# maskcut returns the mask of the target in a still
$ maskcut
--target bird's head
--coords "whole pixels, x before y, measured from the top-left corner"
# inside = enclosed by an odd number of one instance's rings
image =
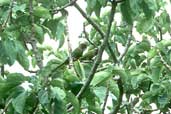
[[[84,43],[80,43],[79,47],[84,50],[87,48],[88,44],[87,42],[82,42]]]

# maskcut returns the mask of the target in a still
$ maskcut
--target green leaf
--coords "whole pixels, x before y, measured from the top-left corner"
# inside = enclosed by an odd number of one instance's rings
[[[62,34],[62,32],[60,32],[59,36],[58,34],[58,30],[60,31],[64,31],[62,30],[60,30],[60,25],[59,27],[60,24],[58,26],[59,21],[60,22],[61,18],[54,18],[56,19],[51,20],[53,19],[49,20],[47,20],[43,23],[44,27],[44,29],[46,29],[46,30],[50,36],[54,36],[51,38],[57,39],[58,36],[59,38],[63,36],[61,36]],[[63,30],[63,26],[62,24],[62,28]],[[47,28],[45,28],[46,26]]]
[[[36,38],[40,44],[42,44],[44,40],[44,32],[41,26],[40,26],[36,24],[34,24],[35,34]]]
[[[72,69],[67,69],[66,71],[65,69],[64,75],[64,79],[68,82],[72,82],[79,81],[79,78],[77,77]]]
[[[51,82],[51,85],[55,87],[58,87],[63,88],[64,87],[65,81],[64,80],[60,78],[55,78],[57,79],[53,79]]]
[[[28,95],[28,93],[26,91],[22,93],[17,96],[12,102],[12,104],[14,108],[16,111],[17,112],[20,114],[23,114],[23,109],[24,111],[26,99]]]
[[[19,5],[13,5],[15,6],[11,9],[15,12],[19,11],[24,12],[26,8],[26,4],[23,4]]]
[[[120,9],[121,7],[121,12],[124,20],[129,24],[132,25],[133,21],[132,17],[131,13],[132,14],[130,6],[130,4],[129,0],[127,0],[122,3]]]
[[[36,7],[35,8],[33,14],[38,17],[46,19],[51,19],[51,15],[49,11],[50,10],[42,6],[38,6]]]
[[[74,107],[73,114],[80,114],[80,106],[79,101],[75,95],[71,92],[67,92],[66,95],[67,93],[66,99],[67,97],[67,102],[70,102],[73,106]]]
[[[95,73],[94,77],[91,83],[91,85],[96,86],[98,86],[104,82],[112,76],[112,72],[109,70],[104,70],[106,71],[102,71]]]
[[[157,100],[159,105],[160,110],[161,109],[165,108],[165,106],[169,103],[169,99],[167,95],[165,94],[161,95],[159,95]]]
[[[152,59],[153,57],[157,55],[157,50],[155,48],[151,48],[153,49],[149,50],[148,55],[147,54],[148,59]]]
[[[117,75],[121,76],[121,78],[125,83],[127,80],[128,76],[126,75],[128,75],[124,69],[120,67],[116,66],[113,68],[113,72],[116,76]]]
[[[7,40],[3,41],[1,39],[0,44],[0,53],[1,51],[0,58],[0,62],[4,64],[9,63],[7,64],[12,65],[15,61],[17,54],[17,52],[15,42],[14,40],[11,40],[7,38],[5,39]]]
[[[54,114],[67,114],[66,111],[66,105],[63,103],[65,102],[59,99],[54,99],[54,106],[53,111],[54,109]]]
[[[29,61],[27,55],[25,54],[25,50],[23,46],[22,46],[20,42],[16,42],[16,47],[17,45],[16,49],[17,47],[17,59],[20,64],[21,65],[25,68],[23,69],[29,69]]]
[[[97,17],[100,17],[101,6],[99,2],[97,2],[95,7],[94,8],[95,13]]]
[[[87,0],[88,7],[92,9],[95,7],[96,7],[97,0]]]
[[[143,11],[147,19],[151,18],[153,15],[153,11],[148,7],[150,6],[147,6],[151,4],[147,4],[145,0],[143,0],[140,6],[142,6]]]
[[[10,2],[10,0],[0,0],[0,5],[3,5],[11,3]]]
[[[99,2],[101,6],[105,7],[107,4],[107,0],[98,0],[98,2]]]
[[[51,98],[56,98],[62,100],[64,100],[65,96],[66,98],[66,93],[63,91],[65,90],[63,90],[58,87],[51,87]]]
[[[73,94],[74,93],[76,95],[77,95],[83,85],[83,82],[76,81],[74,82],[69,84],[69,87]]]
[[[85,73],[84,69],[82,65],[79,61],[75,61],[77,62],[74,62],[74,67],[76,72],[79,76],[81,79],[85,79]]]
[[[43,105],[50,103],[48,92],[45,90],[40,90],[38,94],[38,98],[40,103]]]
[[[140,33],[147,33],[148,32],[153,28],[154,24],[154,19],[153,18],[145,19],[145,18],[141,20],[137,23],[137,31]]]
[[[97,97],[100,99],[100,103],[103,103],[105,98],[106,92],[105,94],[106,90],[106,87],[99,86],[101,87],[94,87],[93,90]]]
[[[135,89],[139,87],[139,85],[145,80],[150,78],[145,74],[142,73],[137,76],[133,76],[131,80],[131,83],[134,89]]]
[[[57,0],[56,2],[58,7],[64,6],[65,5],[69,3],[69,0]]]

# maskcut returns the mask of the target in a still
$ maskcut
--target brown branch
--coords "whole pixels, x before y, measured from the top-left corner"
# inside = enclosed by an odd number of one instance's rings
[[[35,34],[34,23],[33,8],[33,0],[29,0],[29,11],[31,19],[31,24],[32,26],[31,30],[32,32],[30,40],[30,43],[33,49],[33,53],[34,53],[37,64],[40,69],[43,67],[42,56],[38,50],[38,48],[36,44],[37,44],[37,42],[35,38]]]
[[[121,62],[123,58],[126,54],[130,45],[132,37],[132,33],[133,25],[131,25],[130,32],[130,36],[128,36],[128,38],[124,52],[122,53],[118,59],[118,62]]]
[[[79,99],[81,98],[83,94],[86,90],[90,84],[98,67],[101,62],[103,52],[105,48],[109,38],[110,34],[111,27],[113,20],[115,12],[115,10],[117,5],[113,0],[112,5],[111,12],[109,22],[108,28],[104,39],[101,45],[96,58],[94,63],[89,74],[87,79],[85,83],[77,95],[78,99]],[[79,6],[76,4],[75,6],[80,10]],[[87,18],[87,16],[84,17],[88,19],[90,18]]]
[[[120,94],[119,92],[119,94],[118,103],[115,108],[110,114],[117,114],[119,110],[122,103],[122,99],[124,92],[123,84],[121,78],[119,78],[117,82]]]
[[[74,5],[76,8],[81,14],[89,23],[90,24],[92,25],[95,30],[97,30],[97,31],[100,35],[102,38],[103,40],[105,38],[105,34],[95,22],[89,17],[87,15],[80,7],[76,2]],[[107,46],[107,47],[109,50],[114,62],[118,61],[117,60],[117,59],[110,45],[109,44],[108,40],[106,44]],[[117,4],[114,0],[113,2],[115,2]]]
[[[77,0],[70,0],[70,2],[62,7],[58,9],[54,9],[50,11],[54,14],[58,13],[58,12],[63,10],[70,6],[71,6],[75,4]]]
[[[102,108],[102,114],[105,114],[105,110],[108,98],[109,94],[109,83],[107,81],[107,90],[106,90],[104,102]]]

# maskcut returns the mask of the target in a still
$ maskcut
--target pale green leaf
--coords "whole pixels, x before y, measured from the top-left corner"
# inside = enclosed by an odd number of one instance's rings
[[[17,96],[12,102],[12,104],[14,108],[16,111],[17,112],[20,114],[23,114],[23,109],[24,111],[26,99],[28,95],[28,93],[26,91],[22,93]]]
[[[102,71],[95,73],[94,77],[91,83],[91,85],[96,86],[100,85],[101,84],[111,77],[112,76],[112,72],[109,70],[104,70],[106,71]]]
[[[70,102],[72,103],[70,104],[72,104],[74,108],[73,113],[76,114],[80,114],[80,106],[79,101],[75,95],[71,92],[67,92],[67,96],[65,97],[67,97],[67,101]]]
[[[38,6],[36,7],[35,8],[33,14],[38,17],[47,19],[51,19],[51,15],[48,9],[42,6]]]

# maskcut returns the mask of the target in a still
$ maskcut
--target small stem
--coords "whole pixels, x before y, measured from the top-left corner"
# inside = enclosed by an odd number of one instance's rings
[[[159,48],[157,51],[159,56],[161,59],[161,61],[166,68],[170,71],[171,71],[171,68],[169,64],[168,66],[168,64],[164,59],[159,50]]]
[[[95,47],[98,47],[90,40],[86,31],[86,26],[87,25],[83,24],[83,32],[87,41],[92,45]]]
[[[131,25],[130,32],[130,36],[128,36],[128,38],[124,52],[121,54],[118,60],[118,62],[121,62],[123,58],[126,54],[130,45],[132,37],[132,33],[133,25]]]
[[[105,110],[108,98],[109,94],[109,83],[107,83],[107,88],[104,101],[102,109],[102,114],[105,114]]]

